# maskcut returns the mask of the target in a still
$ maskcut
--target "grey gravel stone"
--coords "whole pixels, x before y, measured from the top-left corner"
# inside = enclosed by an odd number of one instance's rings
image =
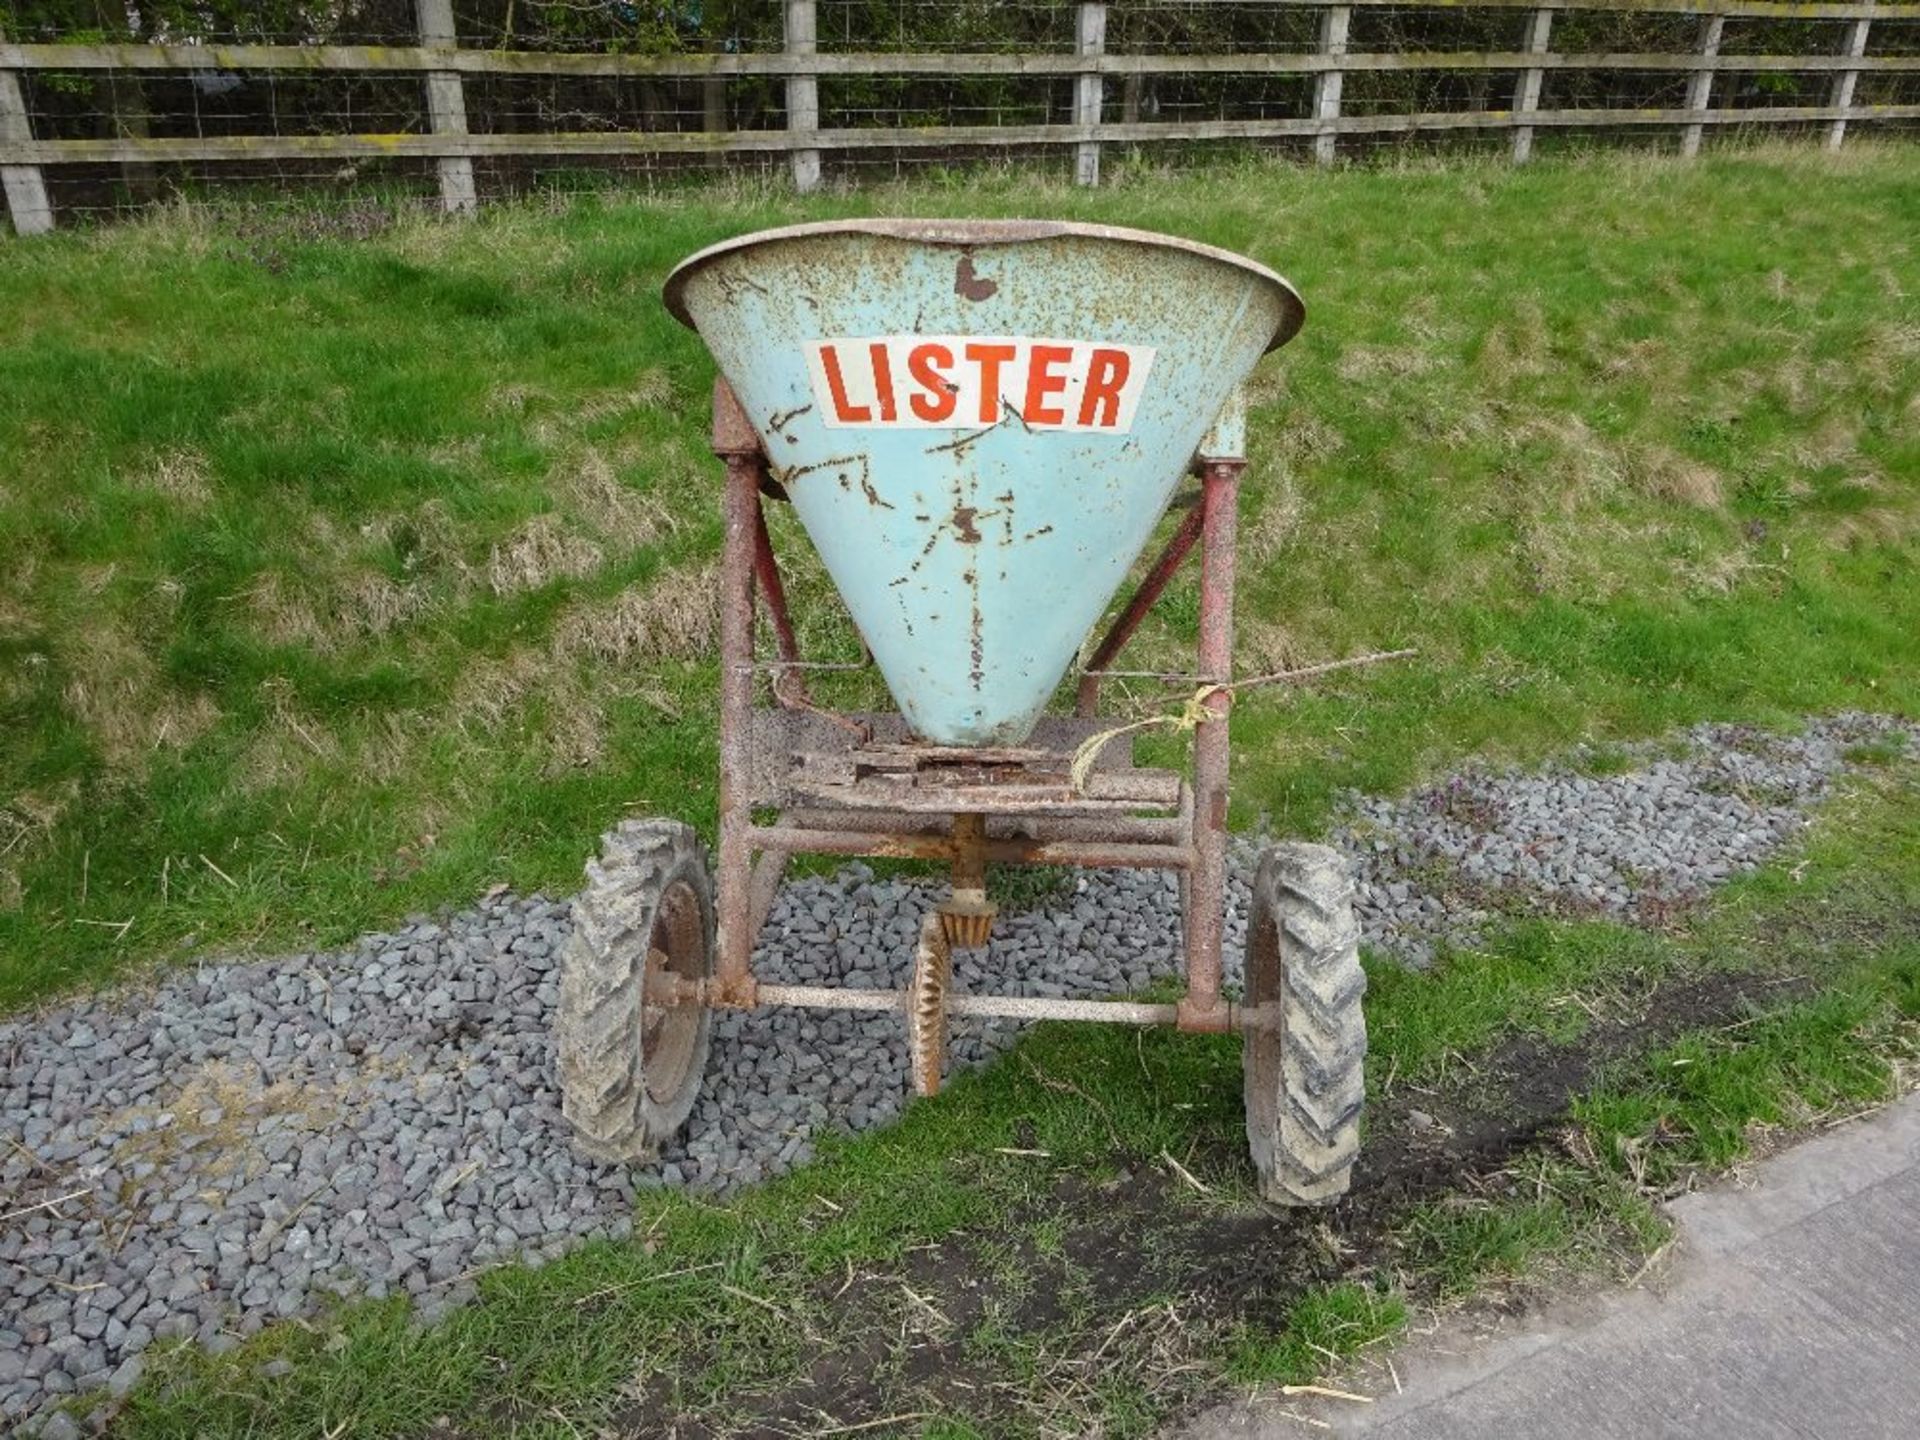
[[[548,1026],[570,914],[565,902],[502,895],[342,950],[179,969],[142,992],[84,1000],[0,1025],[0,1136],[0,1188],[11,1210],[82,1192],[0,1225],[0,1430],[41,1413],[43,1435],[65,1420],[46,1407],[81,1384],[130,1389],[154,1338],[192,1337],[220,1347],[337,1295],[411,1293],[428,1316],[466,1300],[474,1270],[513,1257],[539,1264],[587,1236],[627,1233],[635,1185],[681,1185],[716,1194],[805,1162],[824,1132],[885,1124],[902,1111],[907,1081],[902,1024],[891,1014],[778,1011],[716,1012],[706,1085],[686,1133],[634,1174],[576,1156],[559,1112]],[[1920,738],[1920,726],[1853,713],[1814,720],[1792,737],[1721,725],[1698,726],[1674,744],[1630,747],[1602,767],[1583,754],[1536,774],[1469,771],[1395,800],[1349,795],[1331,839],[1355,859],[1362,930],[1369,945],[1417,966],[1480,937],[1498,914],[1520,911],[1659,920],[1792,840],[1860,742]],[[1138,988],[1178,973],[1178,893],[1172,877],[1145,872],[1078,872],[1037,910],[1003,915],[989,948],[955,956],[960,990],[1085,997]],[[763,978],[797,983],[901,985],[921,916],[939,891],[853,867],[786,886],[772,909],[755,961]],[[955,1024],[954,1065],[983,1064],[1021,1033],[1011,1022]],[[1235,983],[1246,930],[1244,880],[1230,884],[1226,963]],[[1235,864],[1249,866],[1259,846],[1239,840]]]

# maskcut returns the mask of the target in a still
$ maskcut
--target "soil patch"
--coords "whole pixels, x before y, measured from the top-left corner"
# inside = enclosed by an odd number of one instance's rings
[[[1182,1178],[1139,1156],[1114,1155],[1117,1174],[1099,1183],[1078,1174],[1062,1176],[1046,1200],[992,1235],[960,1234],[910,1255],[897,1271],[864,1275],[817,1297],[834,1323],[803,1373],[780,1389],[734,1398],[735,1418],[676,1413],[674,1376],[662,1376],[610,1426],[616,1435],[694,1437],[811,1435],[854,1426],[911,1431],[924,1415],[959,1413],[989,1433],[1027,1428],[1044,1413],[1054,1429],[1084,1400],[1092,1424],[1099,1387],[1120,1383],[1137,1387],[1155,1412],[1183,1413],[1210,1401],[1217,1385],[1210,1367],[1189,1363],[1209,1338],[1237,1322],[1277,1330],[1301,1295],[1327,1283],[1368,1277],[1393,1263],[1393,1230],[1412,1207],[1447,1195],[1482,1191],[1523,1152],[1555,1139],[1573,1098],[1589,1089],[1606,1067],[1691,1032],[1741,1020],[1806,992],[1805,979],[1765,973],[1714,973],[1658,985],[1631,1014],[1597,1020],[1569,1045],[1516,1036],[1436,1094],[1401,1087],[1375,1103],[1351,1196],[1326,1210],[1208,1208]],[[1027,1237],[1044,1220],[1059,1237],[1043,1254]],[[1208,1167],[1243,1164],[1238,1153],[1198,1156]]]

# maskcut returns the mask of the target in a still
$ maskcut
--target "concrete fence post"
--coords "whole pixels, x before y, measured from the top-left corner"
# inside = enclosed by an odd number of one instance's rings
[[[426,73],[426,92],[432,133],[437,136],[464,136],[469,133],[462,80],[458,71],[430,71]],[[472,159],[464,156],[442,156],[437,162],[443,209],[450,214],[470,214],[478,207]],[[429,48],[455,49],[458,41],[450,0],[416,0],[416,12],[422,46]]]
[[[1080,3],[1076,15],[1076,51],[1081,58],[1100,57],[1105,51],[1107,8],[1106,3]],[[1073,119],[1076,126],[1098,128],[1103,118],[1104,78],[1097,69],[1082,72],[1076,79]],[[1096,139],[1082,139],[1075,147],[1075,182],[1082,186],[1097,186],[1099,182],[1101,143]]]
[[[1686,107],[1690,112],[1701,113],[1710,108],[1715,71],[1709,67],[1691,72],[1687,95]],[[1724,28],[1724,16],[1713,15],[1703,18],[1700,34],[1699,55],[1708,58],[1717,57]],[[1680,152],[1686,158],[1697,156],[1701,147],[1705,127],[1703,122],[1695,121],[1686,125],[1682,133]]]
[[[10,165],[0,166],[0,188],[4,189],[8,211],[16,233],[23,236],[45,233],[53,230],[53,216],[40,166]],[[13,70],[0,68],[0,144],[29,144],[33,139],[30,119],[17,75]]]
[[[1871,20],[1863,18],[1849,23],[1841,41],[1841,52],[1846,58],[1859,59],[1865,54]],[[1856,69],[1837,72],[1829,102],[1834,109],[1845,109],[1852,106],[1859,73]],[[1847,128],[1847,119],[1842,117],[1832,121],[1827,143],[1829,149],[1836,150],[1842,148]]]
[[[789,74],[786,83],[787,128],[790,134],[799,137],[815,137],[819,129],[818,77],[813,74]],[[817,53],[817,17],[815,0],[786,0],[784,24],[784,50],[789,57],[811,57]],[[795,188],[801,195],[817,190],[821,180],[821,151],[814,146],[791,151],[791,172]]]
[[[1317,74],[1313,105],[1313,116],[1323,126],[1315,136],[1314,151],[1316,161],[1322,165],[1332,165],[1337,153],[1337,133],[1332,123],[1340,119],[1344,72],[1338,68],[1329,68]],[[1352,9],[1347,6],[1333,6],[1322,13],[1320,27],[1320,52],[1337,62],[1346,56]]]
[[[1516,115],[1523,117],[1538,110],[1543,87],[1544,71],[1538,67],[1522,71],[1518,81],[1514,106]],[[1545,54],[1550,48],[1553,10],[1543,8],[1534,11],[1529,19],[1525,47],[1528,54]],[[1523,123],[1517,126],[1512,136],[1512,160],[1517,166],[1530,160],[1534,137],[1534,127]]]

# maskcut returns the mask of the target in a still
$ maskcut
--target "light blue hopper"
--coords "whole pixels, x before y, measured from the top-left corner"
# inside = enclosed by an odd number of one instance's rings
[[[948,745],[1016,745],[1026,736],[1153,530],[1204,435],[1264,352],[1292,338],[1304,315],[1298,296],[1279,275],[1234,254],[1153,233],[1066,223],[867,220],[769,230],[718,245],[687,259],[666,282],[669,309],[699,332],[759,433],[773,477],[787,493],[908,722],[922,739]]]

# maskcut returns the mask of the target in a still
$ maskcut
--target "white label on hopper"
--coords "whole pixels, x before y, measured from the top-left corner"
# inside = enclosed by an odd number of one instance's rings
[[[1035,430],[1128,434],[1154,358],[1153,347],[1103,342],[1026,337],[905,335],[804,341],[816,410],[829,428],[875,428],[979,430],[1004,422]]]

